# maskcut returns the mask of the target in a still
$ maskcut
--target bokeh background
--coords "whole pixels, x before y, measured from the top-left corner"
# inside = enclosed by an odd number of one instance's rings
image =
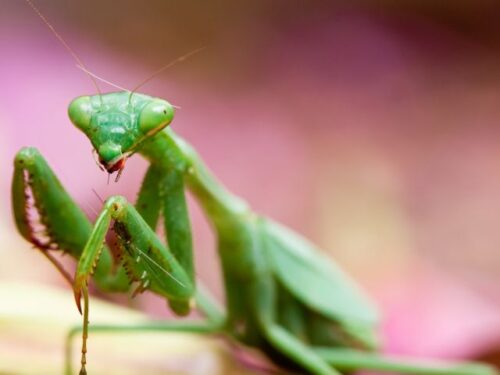
[[[284,223],[309,237],[359,280],[381,305],[385,318],[382,328],[387,352],[448,358],[466,357],[495,359],[500,343],[500,52],[500,8],[495,1],[351,1],[213,1],[40,1],[36,4],[92,72],[129,89],[164,64],[201,46],[207,48],[155,78],[140,91],[165,98],[180,107],[171,126],[197,149],[227,188],[246,199],[259,212]],[[45,156],[66,187],[92,218],[101,205],[92,188],[103,197],[120,193],[134,200],[147,164],[138,157],[130,160],[119,183],[107,183],[107,177],[95,166],[89,142],[71,126],[65,111],[72,97],[96,92],[90,79],[76,67],[73,59],[24,1],[0,0],[0,281],[22,280],[65,287],[62,279],[42,257],[16,235],[11,216],[9,188],[14,154],[23,146],[36,146]],[[191,201],[198,274],[222,300],[220,273],[212,233],[196,204]],[[135,303],[154,316],[167,316],[164,300],[142,295]],[[102,83],[103,92],[115,90]]]

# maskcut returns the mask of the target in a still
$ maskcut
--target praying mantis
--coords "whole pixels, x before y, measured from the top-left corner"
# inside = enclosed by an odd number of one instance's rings
[[[165,100],[139,93],[135,90],[101,93],[98,88],[98,94],[81,96],[71,101],[68,110],[69,119],[89,140],[94,148],[99,166],[109,173],[122,172],[129,157],[140,153],[150,164],[134,205],[120,195],[107,198],[93,224],[66,191],[40,152],[32,147],[23,148],[15,155],[12,188],[13,213],[18,231],[47,257],[72,286],[78,309],[83,316],[83,327],[72,331],[69,340],[77,333],[82,333],[81,375],[86,374],[88,334],[92,332],[159,330],[223,335],[246,346],[259,349],[278,365],[290,371],[322,375],[336,375],[364,369],[396,373],[432,375],[489,375],[498,373],[492,368],[480,363],[439,363],[386,357],[378,353],[380,346],[377,330],[379,315],[376,307],[351,278],[305,238],[276,222],[253,211],[245,201],[230,193],[211,173],[193,147],[181,138],[170,128],[176,109]],[[90,278],[104,292],[129,292],[134,283],[133,295],[147,291],[164,297],[175,314],[183,317],[196,307],[204,316],[203,320],[155,322],[127,327],[104,325],[89,325],[89,287]],[[187,189],[191,192],[202,208],[216,235],[226,300],[224,309],[195,281],[191,227],[185,196]],[[53,256],[57,250],[68,254],[77,261],[76,273],[71,277]],[[104,241],[109,230],[115,231],[117,241],[117,254],[113,254]],[[83,64],[29,0],[27,0],[84,69]],[[161,216],[167,237],[163,241],[155,232]],[[37,212],[43,230],[35,227],[31,211]],[[73,370],[67,354],[66,374],[71,374]]]

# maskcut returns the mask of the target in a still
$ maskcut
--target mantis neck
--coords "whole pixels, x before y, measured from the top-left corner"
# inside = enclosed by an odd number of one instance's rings
[[[188,187],[197,199],[205,212],[217,228],[221,229],[225,226],[231,226],[231,221],[238,217],[249,214],[250,210],[246,202],[230,193],[225,188],[213,175],[208,169],[196,152],[190,145],[168,128],[160,132],[148,141],[141,147],[140,152],[150,163],[160,166],[166,173],[172,173],[179,172],[183,174]]]

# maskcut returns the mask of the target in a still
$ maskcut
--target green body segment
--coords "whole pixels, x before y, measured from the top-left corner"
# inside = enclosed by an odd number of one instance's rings
[[[226,191],[207,169],[194,151],[169,129],[158,134],[149,142],[145,142],[139,150],[155,167],[162,165],[166,173],[183,170],[188,187],[194,194],[209,218],[217,234],[219,254],[221,259],[229,305],[235,304],[236,310],[228,309],[228,319],[240,325],[250,310],[247,303],[231,302],[231,295],[248,297],[247,293],[241,292],[241,285],[251,286],[251,282],[261,277],[269,277],[281,281],[291,292],[292,299],[312,310],[316,310],[338,323],[339,327],[346,328],[345,334],[357,335],[356,341],[363,341],[363,347],[377,347],[377,342],[373,333],[378,321],[378,315],[374,306],[357,288],[344,273],[330,265],[328,260],[322,258],[304,239],[268,220],[261,219],[251,211],[245,202]],[[246,331],[258,332],[257,327],[250,325]],[[312,286],[306,290],[299,288],[301,283]]]
[[[376,307],[347,275],[325,258],[306,240],[288,229],[253,213],[244,201],[228,192],[209,171],[193,149],[170,129],[166,129],[144,144],[138,151],[154,166],[163,168],[166,174],[181,170],[184,174],[187,186],[193,193],[207,215],[216,233],[226,295],[226,333],[247,344],[262,348],[280,364],[319,374],[340,374],[338,370],[353,371],[368,369],[397,373],[436,375],[492,375],[498,373],[489,366],[473,363],[457,364],[410,361],[387,359],[374,352],[379,348],[380,341],[376,333],[379,319]],[[291,318],[279,320],[279,312],[287,313],[295,309]],[[330,345],[330,352],[313,348],[319,346]],[[282,295],[287,295],[288,301],[283,300]]]
[[[31,188],[48,228],[58,227],[54,241],[61,248],[73,241],[73,221],[81,223],[81,240],[68,251],[79,261],[74,288],[78,303],[81,292],[85,296],[88,281],[95,267],[95,277],[105,280],[115,277],[112,269],[127,270],[126,281],[138,283],[136,291],[149,290],[166,298],[174,311],[181,316],[189,312],[194,297],[209,321],[201,326],[185,326],[186,331],[195,330],[224,333],[245,344],[262,349],[277,363],[290,369],[314,374],[337,375],[344,371],[371,369],[412,374],[457,375],[457,368],[465,375],[489,375],[497,373],[492,368],[472,364],[436,366],[425,363],[390,360],[375,353],[379,345],[377,334],[378,314],[374,305],[344,273],[318,252],[314,246],[292,231],[254,213],[243,200],[229,193],[209,171],[193,148],[165,126],[172,121],[174,110],[166,101],[140,94],[121,92],[89,97],[81,97],[70,103],[69,114],[72,122],[86,134],[97,152],[101,165],[109,172],[121,172],[128,157],[137,152],[151,162],[134,209],[123,197],[110,197],[93,227],[68,196],[44,161],[37,164],[45,172],[26,185],[26,165],[19,165],[25,151],[17,157],[13,185],[14,211],[18,228],[26,239],[34,238],[26,217],[26,189]],[[190,190],[202,207],[216,234],[226,296],[226,313],[222,314],[204,293],[195,287],[191,230],[185,195],[186,188]],[[103,242],[109,227],[117,233],[119,262],[114,262]],[[155,233],[160,216],[165,220],[166,244],[159,240]],[[182,326],[167,324],[158,329],[177,330]],[[89,328],[85,313],[84,342]],[[82,371],[85,371],[85,355],[82,355]],[[101,331],[113,331],[112,327],[104,326]]]

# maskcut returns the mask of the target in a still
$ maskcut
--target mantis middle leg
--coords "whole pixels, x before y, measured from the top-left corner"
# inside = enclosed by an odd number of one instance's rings
[[[345,371],[355,371],[365,369],[391,373],[400,373],[418,375],[494,375],[498,373],[491,367],[483,364],[469,362],[453,364],[435,361],[436,362],[429,362],[387,357],[381,355],[376,353],[369,353],[351,349],[326,347],[322,348],[316,347],[313,351],[326,362],[338,369]]]
[[[133,325],[123,325],[95,324],[87,328],[89,333],[119,333],[162,332],[176,332],[185,333],[208,334],[221,332],[222,328],[220,323],[208,320],[204,321],[190,321],[186,322],[170,321],[140,323]],[[75,336],[82,333],[83,329],[80,325],[70,330],[67,336],[65,346],[65,375],[71,375],[74,373],[71,359],[71,355],[73,351],[72,343]]]

